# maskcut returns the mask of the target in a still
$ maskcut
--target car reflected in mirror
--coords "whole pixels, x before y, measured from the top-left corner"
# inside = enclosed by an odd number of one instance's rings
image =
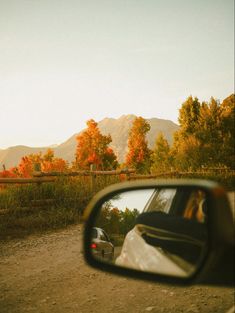
[[[207,196],[205,192],[198,187],[188,188],[182,186],[180,187],[168,187],[150,188],[126,191],[113,195],[101,204],[93,223],[93,232],[104,234],[98,239],[91,235],[90,242],[90,247],[93,257],[98,261],[112,264],[116,266],[177,277],[190,277],[198,268],[207,254],[208,244],[207,218],[208,213]]]
[[[101,259],[106,260],[112,261],[114,256],[114,247],[105,231],[102,229],[97,227],[93,227],[92,234],[92,241],[90,247],[94,256]]]

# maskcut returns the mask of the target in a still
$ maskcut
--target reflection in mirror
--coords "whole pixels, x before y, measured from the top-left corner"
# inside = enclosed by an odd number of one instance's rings
[[[118,266],[173,276],[187,277],[193,274],[198,267],[204,256],[207,250],[207,201],[205,192],[199,189],[181,188],[165,188],[137,190],[129,191],[118,194],[104,203],[100,209],[94,224],[90,246],[94,257],[105,262],[110,262]]]

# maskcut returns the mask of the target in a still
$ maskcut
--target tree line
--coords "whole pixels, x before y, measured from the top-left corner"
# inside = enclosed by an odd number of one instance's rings
[[[142,117],[136,117],[129,132],[128,143],[128,150],[124,164],[119,164],[116,154],[110,146],[112,139],[110,135],[106,136],[101,133],[98,127],[98,123],[92,119],[87,122],[87,127],[82,133],[77,136],[77,145],[74,162],[70,165],[64,159],[55,157],[53,150],[49,148],[46,153],[31,154],[22,158],[18,166],[8,170],[4,169],[0,174],[0,177],[31,177],[35,169],[35,165],[38,165],[41,170],[47,172],[64,172],[72,170],[90,170],[91,163],[96,170],[110,170],[127,167],[135,169],[137,173],[143,174],[163,172],[171,170],[196,171],[204,167],[224,167],[235,170],[234,148],[235,149],[234,135],[235,121],[235,106],[234,93],[221,102],[212,97],[209,102],[199,102],[197,97],[188,97],[179,110],[179,130],[175,132],[172,146],[171,147],[162,133],[157,135],[153,149],[149,148],[146,136],[150,129],[149,123]]]
[[[146,135],[150,128],[146,120],[138,117],[134,122],[130,134],[128,142],[128,147],[129,151],[126,160],[127,164],[135,168],[141,173],[154,173],[164,171],[171,169],[187,171],[190,170],[195,171],[204,167],[225,167],[229,169],[235,169],[235,160],[234,156],[235,148],[234,134],[235,128],[235,108],[234,93],[221,102],[212,97],[209,102],[199,102],[198,98],[190,96],[182,105],[179,111],[179,130],[175,132],[172,147],[161,133],[157,136],[153,150],[149,150],[146,139]]]
[[[117,234],[126,235],[135,225],[136,219],[139,215],[139,211],[135,208],[133,209],[125,208],[125,210],[120,210],[116,207],[112,207],[111,203],[110,202],[106,202],[103,206],[101,211],[95,223],[96,227],[99,227],[103,229],[109,234]]]

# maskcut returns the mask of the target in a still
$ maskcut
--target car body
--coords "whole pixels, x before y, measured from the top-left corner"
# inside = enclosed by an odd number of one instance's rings
[[[104,259],[105,260],[112,260],[114,256],[114,247],[110,240],[110,239],[106,232],[102,229],[97,227],[93,227],[92,232],[92,239],[91,246],[92,252],[95,257]]]

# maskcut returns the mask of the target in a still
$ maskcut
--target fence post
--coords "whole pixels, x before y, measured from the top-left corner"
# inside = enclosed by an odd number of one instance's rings
[[[130,173],[128,168],[126,168],[126,180],[129,181],[130,179]]]
[[[95,176],[93,172],[95,169],[95,164],[90,164],[90,177],[91,189],[92,193],[95,189]]]
[[[35,177],[39,177],[41,173],[41,164],[39,163],[35,163],[34,166],[34,171],[33,176]],[[40,181],[39,183],[38,181],[37,186],[40,187],[41,185]]]

